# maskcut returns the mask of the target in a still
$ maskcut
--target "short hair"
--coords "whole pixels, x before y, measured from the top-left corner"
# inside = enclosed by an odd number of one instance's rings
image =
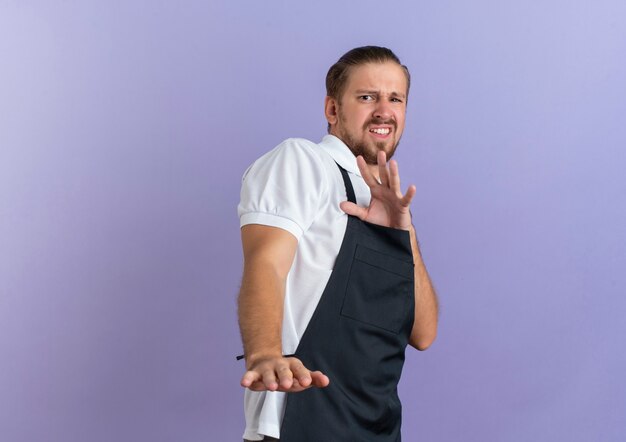
[[[363,46],[351,50],[346,53],[334,64],[330,68],[326,77],[326,95],[340,101],[343,93],[352,67],[369,63],[375,63],[394,62],[403,68],[407,81],[407,98],[410,85],[410,74],[408,68],[402,64],[399,58],[388,48],[376,46]]]

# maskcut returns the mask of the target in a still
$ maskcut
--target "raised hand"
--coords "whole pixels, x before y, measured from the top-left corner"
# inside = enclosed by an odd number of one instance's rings
[[[329,378],[319,371],[311,371],[306,368],[299,359],[292,357],[284,357],[269,357],[258,360],[251,364],[241,381],[241,385],[254,391],[266,391],[299,392],[312,387],[324,388],[329,384]]]
[[[379,225],[405,230],[410,230],[411,226],[410,203],[416,192],[416,187],[411,184],[403,196],[400,186],[400,181],[397,162],[391,159],[387,168],[385,152],[379,150],[377,158],[377,169],[380,179],[379,183],[361,155],[357,157],[357,164],[364,180],[371,190],[371,200],[368,207],[361,207],[353,203],[346,201],[340,204],[341,209],[349,215],[355,216],[364,221]]]

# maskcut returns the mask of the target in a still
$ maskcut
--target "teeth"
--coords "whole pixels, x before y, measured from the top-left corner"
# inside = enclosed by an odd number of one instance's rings
[[[380,128],[378,129],[371,129],[370,131],[375,133],[383,135],[387,135],[390,131],[390,129],[388,128]]]

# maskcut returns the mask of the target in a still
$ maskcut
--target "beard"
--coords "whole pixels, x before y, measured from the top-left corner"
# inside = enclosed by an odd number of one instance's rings
[[[393,156],[399,144],[399,139],[396,141],[392,140],[382,141],[378,141],[368,140],[363,137],[359,139],[351,134],[345,129],[345,124],[339,131],[338,136],[349,148],[355,156],[361,155],[369,166],[378,164],[377,156],[379,151],[384,151],[386,154],[386,160],[389,161]],[[363,132],[367,132],[367,127],[372,124],[378,125],[381,124],[388,124],[393,126],[393,132],[395,136],[397,128],[397,124],[395,120],[385,121],[378,119],[372,119],[363,126]],[[345,121],[340,114],[339,116],[340,120]]]

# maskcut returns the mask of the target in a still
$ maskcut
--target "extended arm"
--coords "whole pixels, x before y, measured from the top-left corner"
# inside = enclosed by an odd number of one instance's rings
[[[380,151],[378,155],[378,166],[368,166],[362,157],[357,157],[357,163],[364,179],[371,191],[371,199],[369,207],[360,207],[355,204],[348,202],[341,203],[341,208],[347,213],[372,223],[409,231],[415,268],[415,320],[409,341],[410,345],[420,350],[424,350],[430,346],[436,337],[438,317],[438,304],[436,295],[422,259],[414,227],[411,222],[410,203],[416,191],[415,185],[409,186],[406,194],[402,195],[397,163],[392,160],[387,168],[385,152]],[[374,176],[378,174],[379,182]]]
[[[328,378],[320,372],[309,372],[298,359],[292,357],[286,358],[282,356],[281,333],[286,278],[294,258],[297,246],[297,239],[285,230],[268,226],[252,224],[243,227],[241,231],[244,257],[244,269],[238,304],[239,322],[244,349],[247,370],[241,381],[242,386],[258,391],[263,390],[296,392],[313,386],[322,387],[328,385]]]

